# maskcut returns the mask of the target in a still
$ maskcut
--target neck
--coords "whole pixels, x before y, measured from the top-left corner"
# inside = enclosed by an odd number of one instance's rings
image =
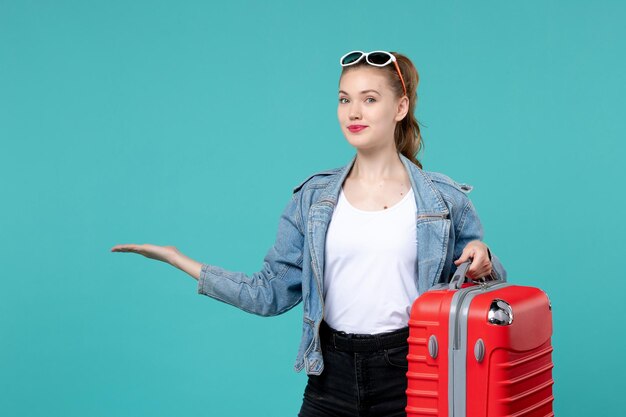
[[[351,177],[362,181],[373,182],[395,178],[403,178],[405,175],[405,168],[394,145],[394,146],[383,150],[369,151],[357,150],[357,155],[353,166],[350,173]]]

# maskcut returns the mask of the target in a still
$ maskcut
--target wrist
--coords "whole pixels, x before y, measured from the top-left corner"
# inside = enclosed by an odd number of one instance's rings
[[[183,264],[183,260],[184,256],[183,254],[177,251],[173,253],[168,257],[167,262],[171,265],[179,269],[181,269],[181,265]]]

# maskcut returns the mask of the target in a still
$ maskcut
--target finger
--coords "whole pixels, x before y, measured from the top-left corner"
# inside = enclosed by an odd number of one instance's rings
[[[484,262],[484,260],[481,261],[479,253],[477,254],[472,261],[472,263],[468,269],[467,274],[466,274],[469,278],[473,279],[477,279],[487,275],[486,272],[489,268],[488,264]]]
[[[472,265],[473,269],[471,269],[475,272],[487,270],[490,265],[491,262],[490,262],[487,254],[482,252],[483,251],[476,251],[472,259]]]
[[[472,269],[468,270],[468,277],[473,278],[471,279],[476,279],[489,276],[491,274],[492,270],[491,266],[489,265],[483,265],[485,264],[478,266],[474,269]]]
[[[483,276],[486,277],[491,275],[493,269],[492,265],[493,264],[489,261],[486,262],[487,265],[485,266]]]
[[[454,262],[457,266],[466,261],[468,257],[468,255],[466,251],[463,251],[460,257]]]
[[[467,269],[466,276],[471,279],[476,279],[479,275],[476,273],[480,271],[479,268],[475,267],[471,267]]]
[[[460,257],[454,262],[457,266],[461,264],[471,258],[473,259],[474,255],[474,251],[471,249],[464,249]]]
[[[120,245],[117,245],[112,248],[111,251],[116,252],[127,252],[131,251],[133,252],[138,250],[139,249],[138,245],[134,244],[124,244]]]

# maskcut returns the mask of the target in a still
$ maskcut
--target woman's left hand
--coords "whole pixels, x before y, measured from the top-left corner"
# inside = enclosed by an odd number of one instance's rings
[[[489,257],[489,252],[487,247],[481,240],[475,240],[469,242],[465,247],[459,259],[453,262],[458,266],[469,259],[472,259],[471,265],[466,274],[468,278],[475,279],[490,275],[492,271],[492,264]]]

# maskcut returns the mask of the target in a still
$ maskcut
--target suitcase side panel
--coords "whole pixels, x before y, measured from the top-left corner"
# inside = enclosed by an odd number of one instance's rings
[[[517,286],[508,286],[475,297],[472,302],[468,319],[466,360],[467,366],[467,417],[478,416],[500,417],[504,416],[537,417],[553,416],[552,404],[553,400],[552,357],[551,337],[552,333],[552,317],[547,296],[537,288]],[[496,325],[488,322],[488,313],[494,299],[504,300],[510,305],[513,313],[513,322],[509,325]],[[476,356],[475,345],[482,340],[484,356],[480,362]]]
[[[445,290],[433,290],[420,295],[413,304],[409,322],[410,329],[407,380],[407,404],[406,411],[408,417],[441,416],[448,416],[448,325],[450,305],[454,292]],[[433,341],[429,352],[429,340],[436,340],[436,354],[433,358]]]

